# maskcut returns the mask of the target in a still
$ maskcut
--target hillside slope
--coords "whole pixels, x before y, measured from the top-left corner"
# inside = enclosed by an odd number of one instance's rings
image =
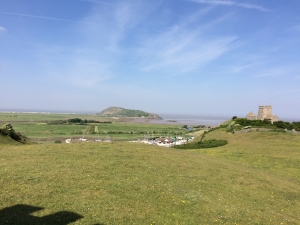
[[[282,133],[256,132],[234,135],[220,131],[215,131],[208,134],[208,138],[228,138],[229,144],[215,149],[184,151],[141,144],[120,142],[112,143],[98,143],[60,144],[10,146],[0,149],[1,158],[0,163],[0,186],[3,187],[0,193],[0,216],[4,208],[22,204],[45,208],[40,213],[27,218],[34,220],[48,214],[62,211],[63,210],[82,215],[75,224],[238,224],[299,224],[300,218],[299,214],[300,200],[299,188],[300,184],[299,152],[300,142],[300,136]],[[5,224],[22,224],[23,217],[15,217],[18,222]],[[249,151],[249,143],[253,143],[253,147]],[[56,224],[52,221],[47,224]]]
[[[14,142],[23,143],[23,144],[31,142],[30,141],[30,140],[21,134],[15,131],[12,126],[11,124],[5,124],[3,128],[0,128],[0,144],[14,144]]]
[[[23,144],[14,140],[10,137],[8,136],[4,136],[0,134],[0,146],[3,145],[21,145]]]
[[[162,119],[161,117],[156,114],[154,114],[142,111],[143,110],[137,110],[127,109],[119,107],[110,107],[100,112],[98,115],[105,116],[123,117],[140,117],[152,119]]]

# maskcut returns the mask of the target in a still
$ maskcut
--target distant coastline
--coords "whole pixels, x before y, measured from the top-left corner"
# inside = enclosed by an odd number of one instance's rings
[[[203,114],[203,115],[173,114],[166,114],[162,113],[157,115],[159,115],[163,118],[162,120],[135,118],[133,122],[142,122],[160,124],[168,124],[172,125],[176,124],[181,125],[203,125],[214,126],[218,125],[232,118],[230,116],[222,115],[207,115]],[[30,113],[53,114],[94,114],[98,113],[94,111],[82,111],[52,110],[48,110],[26,109],[0,109],[0,113]],[[281,117],[281,121],[294,122],[300,121],[300,118],[285,117]],[[241,115],[237,117],[242,117]]]
[[[194,125],[201,125],[214,126],[218,125],[227,120],[231,119],[230,117],[226,116],[205,115],[192,115],[174,114],[159,114],[163,119],[163,121],[162,122],[170,124],[175,124]],[[155,123],[158,123],[154,121],[152,121]]]
[[[87,111],[76,111],[58,110],[46,110],[28,109],[1,109],[0,107],[0,113],[36,113],[53,114],[95,114],[95,112]]]

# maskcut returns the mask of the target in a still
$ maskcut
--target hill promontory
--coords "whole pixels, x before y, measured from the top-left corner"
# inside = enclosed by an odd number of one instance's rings
[[[11,124],[5,124],[2,130],[0,127],[0,144],[13,144],[16,142],[22,143],[23,144],[30,143],[30,140],[26,137],[19,133],[14,130]]]
[[[103,116],[123,117],[136,117],[152,119],[162,119],[161,117],[156,114],[154,114],[142,111],[143,110],[137,110],[127,109],[119,107],[110,107],[100,112],[98,115]]]

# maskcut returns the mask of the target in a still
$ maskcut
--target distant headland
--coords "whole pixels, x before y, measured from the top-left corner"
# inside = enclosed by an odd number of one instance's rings
[[[126,108],[117,107],[113,106],[106,109],[97,114],[98,115],[102,116],[121,117],[135,117],[151,119],[156,119],[160,120],[162,119],[159,115],[151,113],[145,112],[141,110],[125,109]]]

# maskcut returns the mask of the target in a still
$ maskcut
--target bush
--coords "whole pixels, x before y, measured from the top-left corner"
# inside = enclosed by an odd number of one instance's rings
[[[234,121],[233,121],[231,122],[230,122],[226,128],[227,133],[228,132],[231,132],[231,134],[234,130],[235,125],[236,125]]]
[[[50,125],[64,124],[66,123],[66,120],[55,120],[53,121],[47,121],[47,124]]]
[[[264,120],[249,120],[245,118],[237,118],[236,120],[235,118],[235,123],[240,125],[243,126],[247,126],[264,127],[275,127],[275,125],[272,125],[270,121]]]
[[[221,140],[212,139],[208,140],[205,140],[200,143],[199,142],[199,147],[204,148],[212,148],[222,146],[228,144],[228,141],[226,140]]]
[[[83,121],[79,118],[72,118],[74,119],[69,119],[68,122],[71,123],[80,123]]]
[[[209,148],[213,148],[225,145],[229,142],[227,140],[223,140],[209,139],[211,140],[207,140],[196,142],[190,143],[182,145],[178,145],[174,146],[174,148],[181,149],[194,149]]]
[[[20,142],[24,144],[27,142],[27,137],[22,135],[22,134],[15,132],[11,124],[5,124],[3,129],[0,129],[0,135],[7,136],[11,137],[13,140]]]

